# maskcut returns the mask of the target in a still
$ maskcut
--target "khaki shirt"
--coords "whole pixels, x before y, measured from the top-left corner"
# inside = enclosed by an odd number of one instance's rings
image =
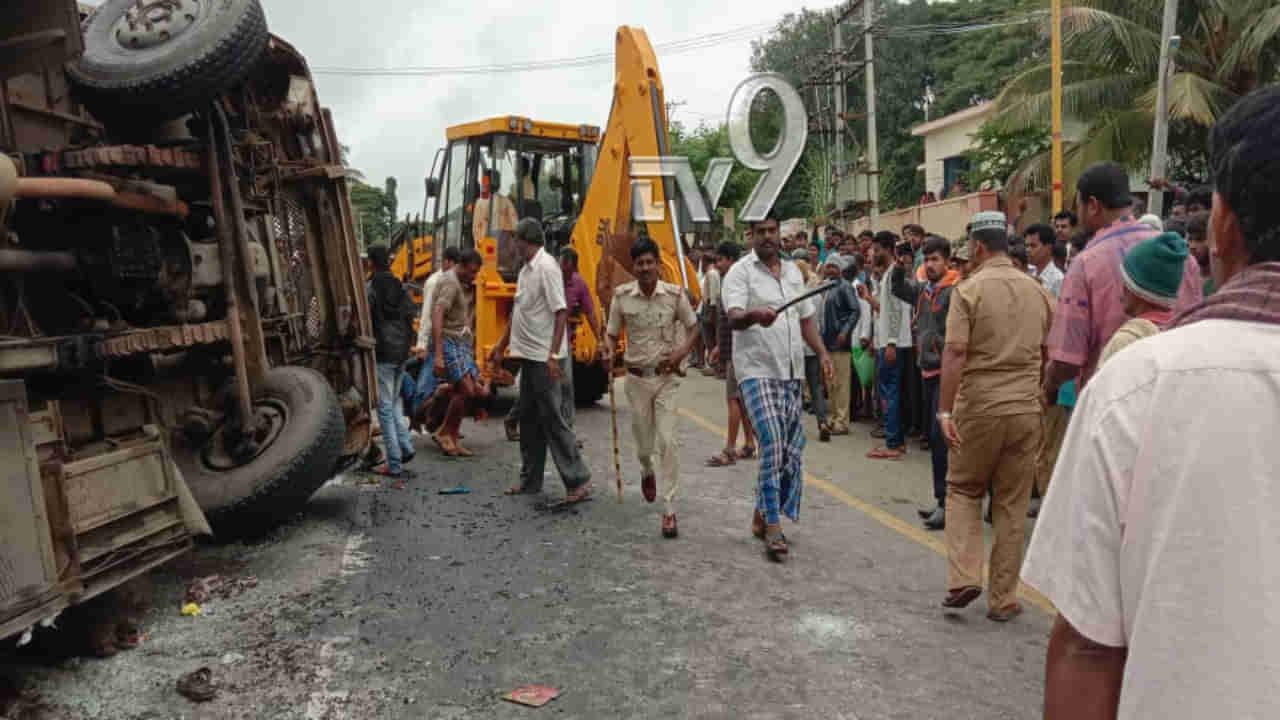
[[[652,295],[647,297],[641,290],[636,280],[617,287],[610,309],[607,333],[616,338],[625,328],[627,335],[627,344],[624,359],[628,366],[655,368],[685,336],[681,330],[687,332],[696,326],[696,318],[686,295],[680,286],[659,281]]]
[[[480,197],[475,201],[473,216],[473,241],[477,243],[489,235],[489,221],[491,198]],[[496,209],[498,225],[497,231],[514,231],[519,218],[513,203],[509,197],[502,195],[493,195],[497,202]]]
[[[1008,257],[997,257],[985,263],[968,279],[959,284],[952,293],[946,328],[946,343],[968,343],[968,356],[954,408],[957,415],[980,416],[1001,416],[1041,412],[1040,395],[1042,353],[1052,321],[1054,300],[1038,281],[1016,268]]]
[[[443,274],[434,290],[434,308],[444,307],[442,336],[457,341],[469,341],[472,336],[475,314],[475,290],[474,285],[463,286],[453,269]]]

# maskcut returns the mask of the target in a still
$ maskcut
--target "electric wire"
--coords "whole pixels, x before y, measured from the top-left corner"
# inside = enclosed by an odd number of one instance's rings
[[[366,68],[327,66],[315,66],[310,71],[315,75],[365,76],[397,76],[432,77],[456,75],[503,74],[546,70],[578,68],[610,64],[615,60],[612,52],[573,57],[546,60],[460,66],[410,66],[375,68]],[[773,26],[772,22],[744,26],[733,29],[655,45],[653,50],[668,55],[697,51],[720,45],[752,39]]]

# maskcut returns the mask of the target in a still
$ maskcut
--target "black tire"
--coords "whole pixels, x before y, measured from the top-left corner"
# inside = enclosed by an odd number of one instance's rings
[[[219,537],[231,538],[260,533],[282,522],[299,509],[331,477],[344,449],[345,421],[337,396],[324,376],[308,367],[287,366],[268,370],[254,399],[255,407],[284,408],[284,420],[278,433],[249,462],[233,467],[219,467],[208,450],[217,440],[208,441],[203,448],[181,448],[176,455],[192,492]]]
[[[608,390],[608,377],[603,363],[584,364],[575,360],[573,372],[575,406],[583,408],[594,406],[604,395]]]
[[[85,47],[83,54],[66,69],[79,99],[96,118],[108,125],[122,124],[157,123],[197,109],[246,79],[262,56],[270,38],[260,0],[223,0],[202,4],[194,22],[165,43],[143,48],[126,47],[117,37],[117,24],[137,0],[106,0],[86,22],[83,31]]]

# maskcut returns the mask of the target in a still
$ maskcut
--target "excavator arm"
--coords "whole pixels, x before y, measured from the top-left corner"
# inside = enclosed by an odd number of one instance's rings
[[[654,51],[644,30],[622,25],[615,34],[615,75],[612,104],[608,122],[600,142],[597,165],[578,220],[573,229],[571,240],[579,255],[579,270],[588,286],[595,289],[605,324],[614,288],[630,279],[629,243],[632,213],[630,162],[632,157],[667,156],[670,149],[664,90]],[[683,274],[679,266],[683,254],[679,251],[671,212],[665,212],[661,221],[647,223],[648,236],[661,248],[662,280],[687,287],[695,307],[701,299],[694,266],[686,258]],[[667,181],[654,179],[652,194],[652,204],[667,207],[672,193]],[[594,350],[579,342],[579,356],[590,357]]]

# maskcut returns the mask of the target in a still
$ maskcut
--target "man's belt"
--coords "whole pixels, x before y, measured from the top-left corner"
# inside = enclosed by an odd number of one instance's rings
[[[630,374],[642,378],[650,378],[658,376],[658,370],[656,366],[652,367],[628,366],[626,371]]]

